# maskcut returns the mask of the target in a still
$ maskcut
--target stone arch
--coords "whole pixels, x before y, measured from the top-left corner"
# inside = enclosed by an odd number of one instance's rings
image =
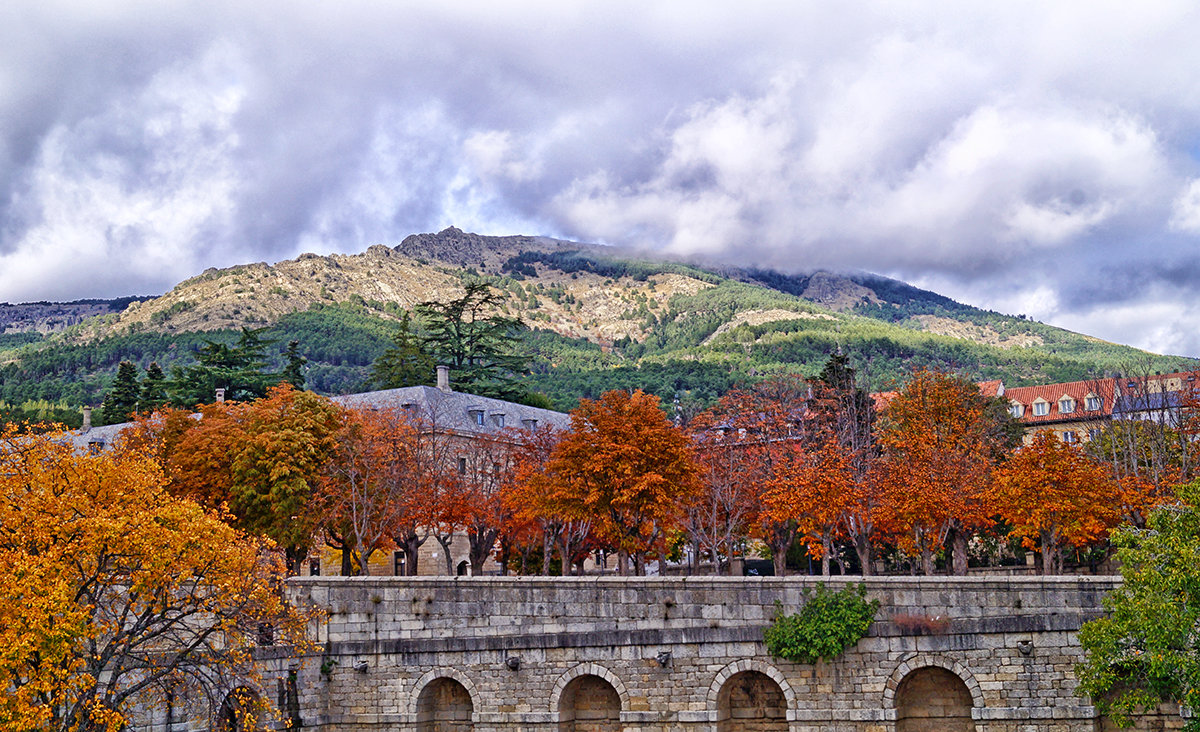
[[[212,729],[216,732],[254,732],[265,729],[265,717],[266,705],[261,694],[250,686],[240,686],[232,689],[224,696],[216,715]]]
[[[409,711],[421,732],[446,732],[473,729],[479,714],[476,702],[478,693],[471,679],[455,669],[440,668],[424,673],[413,686]],[[442,701],[449,701],[451,706],[456,708],[440,710],[432,705],[439,700],[433,695],[442,695]]]
[[[592,674],[581,674],[566,684],[559,696],[559,702],[557,710],[558,732],[619,732],[623,728],[621,723],[622,701],[615,687],[603,677]]]
[[[896,691],[902,680],[914,670],[925,667],[938,667],[950,672],[959,678],[966,687],[970,695],[973,708],[980,709],[986,705],[978,682],[968,668],[955,660],[938,655],[913,653],[901,660],[890,675],[885,685],[883,696],[883,709],[894,710]]]
[[[714,679],[707,694],[707,706],[712,719],[718,723],[717,730],[732,729],[773,729],[777,726],[783,730],[787,729],[787,722],[795,718],[796,696],[790,684],[780,671],[771,665],[754,659],[743,659],[730,664],[723,668]],[[783,711],[783,718],[771,718],[770,713],[761,719],[761,726],[749,727],[750,720],[739,720],[736,726],[729,726],[730,698],[733,688],[730,684],[731,679],[735,685],[744,680],[758,694],[763,694],[774,711]]]
[[[576,666],[561,675],[556,681],[550,696],[549,711],[553,714],[558,714],[564,691],[569,684],[576,679],[583,676],[596,676],[608,683],[618,695],[621,710],[628,709],[629,699],[628,691],[622,681],[608,669],[595,663],[584,663]]]

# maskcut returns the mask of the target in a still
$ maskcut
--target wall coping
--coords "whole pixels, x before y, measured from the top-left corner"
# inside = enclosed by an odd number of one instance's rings
[[[490,587],[537,586],[639,588],[743,587],[780,588],[820,584],[835,585],[865,583],[868,588],[888,589],[931,588],[985,589],[994,587],[1026,590],[1083,588],[1101,590],[1118,586],[1123,582],[1119,575],[1076,575],[1027,577],[1007,576],[839,576],[827,577],[798,575],[785,577],[726,577],[710,576],[648,577],[578,576],[560,577],[530,576],[415,576],[319,577],[297,576],[288,579],[288,584],[296,588],[343,587],[411,588],[449,586]]]

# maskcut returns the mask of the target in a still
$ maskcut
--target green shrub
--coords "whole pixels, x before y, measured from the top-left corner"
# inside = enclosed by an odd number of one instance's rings
[[[879,607],[879,600],[866,600],[864,584],[850,585],[835,593],[820,582],[813,593],[807,587],[804,591],[805,603],[798,613],[789,615],[782,614],[782,603],[776,602],[777,616],[771,626],[765,630],[764,639],[768,651],[773,656],[801,663],[814,663],[819,659],[829,659],[839,655],[865,635]]]

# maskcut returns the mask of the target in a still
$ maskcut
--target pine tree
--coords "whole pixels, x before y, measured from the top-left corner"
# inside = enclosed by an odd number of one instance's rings
[[[521,319],[498,314],[504,295],[496,292],[485,282],[467,283],[464,296],[445,303],[429,301],[418,304],[416,312],[424,318],[427,332],[422,344],[439,362],[450,366],[452,381],[464,391],[502,399],[519,400],[529,393],[517,378],[528,371],[529,357],[520,353],[521,335],[527,328]]]
[[[213,402],[217,388],[225,389],[225,399],[232,401],[250,401],[265,396],[268,389],[281,381],[281,373],[267,371],[266,348],[273,342],[262,338],[262,329],[242,328],[238,341],[232,346],[210,340],[195,353],[196,363],[184,368],[174,366],[168,390],[173,405],[189,409],[197,404]]]
[[[167,403],[166,382],[166,376],[157,362],[151,362],[141,383],[141,392],[137,407],[139,412],[151,412]]]
[[[124,422],[137,410],[140,396],[140,389],[137,377],[137,368],[132,362],[122,361],[119,365],[116,378],[104,401],[103,408],[103,419],[109,424]]]
[[[298,349],[299,341],[294,340],[289,342],[288,346],[284,354],[287,362],[281,374],[281,383],[287,383],[297,390],[304,390],[305,379],[303,369],[308,360],[300,354]]]
[[[432,384],[434,380],[435,364],[434,358],[424,350],[417,335],[412,332],[409,313],[405,312],[399,327],[392,339],[393,344],[373,364],[370,381],[378,388],[383,389]]]

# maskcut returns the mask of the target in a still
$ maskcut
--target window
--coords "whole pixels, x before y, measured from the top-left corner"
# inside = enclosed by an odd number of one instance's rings
[[[309,572],[310,576],[321,576],[321,568],[320,557],[310,559],[309,565]]]
[[[1033,416],[1046,416],[1049,412],[1049,403],[1040,399],[1033,403]]]
[[[491,415],[494,426],[503,428],[505,424],[505,415],[502,413],[494,413]]]
[[[523,428],[532,430],[537,428],[538,423],[538,419],[531,419],[527,418],[521,420]]]
[[[484,422],[484,411],[481,409],[471,409],[469,413],[471,420],[476,426],[483,426]]]
[[[1086,397],[1085,404],[1086,411],[1099,411],[1102,407],[1102,400],[1098,395],[1091,394]]]
[[[1068,414],[1074,412],[1076,404],[1075,400],[1069,397],[1064,397],[1059,400],[1058,405],[1060,414]]]
[[[406,562],[405,552],[401,551],[395,551],[393,554],[393,576],[405,576]]]
[[[458,471],[460,475],[467,473],[467,459],[464,457],[458,457]]]
[[[1099,439],[1101,434],[1101,430],[1097,428],[1093,428],[1088,430],[1089,440],[1093,441]]]
[[[1077,434],[1073,431],[1064,431],[1062,434],[1062,441],[1068,444],[1073,444],[1077,442]]]
[[[1024,404],[1013,402],[1010,406],[1010,413],[1013,418],[1019,418],[1023,417],[1025,410]]]

